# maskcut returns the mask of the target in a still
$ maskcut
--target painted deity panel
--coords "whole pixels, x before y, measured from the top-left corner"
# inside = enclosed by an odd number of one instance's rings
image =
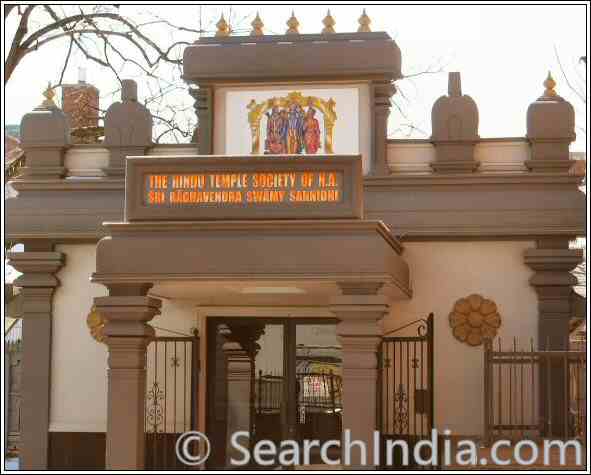
[[[304,155],[354,154],[360,152],[360,140],[359,93],[356,87],[329,87],[325,88],[302,86],[291,89],[278,87],[274,88],[231,89],[223,91],[224,99],[225,119],[223,125],[224,153],[228,154],[279,155],[283,154]]]
[[[252,133],[251,153],[278,154],[301,154],[334,153],[333,146],[333,133],[337,117],[336,110],[336,103],[332,97],[327,100],[313,96],[304,96],[301,92],[293,91],[283,97],[273,97],[257,103],[253,98],[248,105],[249,115],[249,123]]]

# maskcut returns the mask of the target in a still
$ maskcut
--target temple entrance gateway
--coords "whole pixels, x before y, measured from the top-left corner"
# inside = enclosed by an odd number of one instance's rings
[[[128,158],[125,181],[125,222],[103,224],[109,237],[100,241],[96,251],[96,270],[91,279],[108,287],[109,296],[95,298],[96,309],[106,318],[105,332],[109,349],[109,368],[106,467],[115,469],[145,467],[146,348],[155,334],[149,320],[161,313],[162,299],[189,299],[196,306],[266,308],[266,316],[287,307],[315,309],[330,321],[298,321],[290,314],[264,320],[241,317],[207,325],[209,314],[201,315],[201,329],[207,336],[207,391],[201,391],[198,403],[204,420],[198,420],[199,430],[213,436],[210,465],[225,468],[236,448],[227,442],[235,431],[252,434],[246,444],[256,443],[257,437],[281,440],[305,440],[313,433],[313,439],[339,440],[343,428],[349,429],[352,439],[365,441],[368,453],[373,453],[373,437],[376,426],[377,349],[382,331],[377,323],[388,314],[392,301],[411,297],[409,268],[402,256],[402,246],[383,222],[363,219],[363,193],[360,155],[332,156],[328,159],[316,157],[300,160],[293,157],[168,157],[164,160],[141,157]],[[150,191],[163,192],[168,199],[175,190],[169,188],[176,175],[244,173],[250,174],[271,173],[312,174],[316,188],[326,173],[337,173],[339,202],[301,202],[297,204],[232,204],[217,206],[196,204],[150,203]],[[357,452],[347,464],[353,468],[367,468]],[[314,452],[309,463],[316,463]],[[326,191],[320,188],[305,191]]]
[[[258,441],[271,440],[278,448],[283,440],[294,440],[302,447],[303,440],[340,440],[342,427],[342,353],[336,332],[336,320],[315,318],[295,319],[271,318],[209,318],[207,328],[208,341],[207,400],[212,402],[207,405],[207,433],[211,435],[212,453],[207,465],[211,469],[230,468],[245,468],[257,466],[256,461],[252,459],[252,450]],[[240,430],[251,435],[236,440],[251,452],[250,464],[236,467],[232,460],[243,460],[244,455],[231,444],[231,436]],[[310,464],[321,463],[319,448],[310,451]],[[340,452],[328,453],[333,460],[339,458]]]

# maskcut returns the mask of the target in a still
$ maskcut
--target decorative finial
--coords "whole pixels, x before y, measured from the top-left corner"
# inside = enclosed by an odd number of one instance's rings
[[[335,33],[336,32],[334,28],[336,22],[332,16],[331,15],[330,10],[328,10],[327,13],[326,17],[324,18],[322,22],[324,26],[323,30],[322,28],[322,33],[325,34]]]
[[[359,27],[357,31],[361,33],[371,32],[371,30],[370,26],[371,20],[367,14],[365,9],[363,9],[362,15],[359,17],[358,22],[360,26]]]
[[[223,12],[219,20],[216,25],[217,29],[215,36],[218,37],[226,37],[230,35],[230,28],[224,17]]]
[[[448,77],[448,95],[451,97],[462,97],[461,82],[461,77],[460,72],[449,72]]]
[[[251,23],[252,29],[250,33],[251,36],[260,36],[264,35],[263,29],[264,25],[260,17],[258,12],[257,11],[256,16],[252,22]]]
[[[548,71],[548,75],[543,84],[545,88],[544,92],[543,97],[556,97],[557,95],[556,91],[554,89],[556,85],[556,83],[552,76],[550,71]]]
[[[51,87],[51,82],[48,82],[48,83],[47,87],[43,93],[43,95],[45,98],[43,102],[42,103],[42,107],[47,108],[55,108],[57,107],[53,99],[55,96],[55,92],[52,86]]]
[[[293,10],[292,11],[291,16],[286,23],[288,27],[286,34],[299,34],[299,29],[298,31],[299,23],[299,22],[295,16],[295,14]]]

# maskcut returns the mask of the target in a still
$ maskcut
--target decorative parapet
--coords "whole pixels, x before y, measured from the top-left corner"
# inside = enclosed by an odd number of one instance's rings
[[[105,116],[105,124],[104,131],[105,137],[104,144],[109,150],[110,154],[108,167],[104,169],[104,173],[109,176],[123,176],[125,172],[125,157],[133,155],[144,155],[152,143],[152,129],[153,123],[151,114],[148,109],[137,102],[137,83],[132,80],[122,80],[121,102],[116,102],[109,107]]]
[[[470,96],[462,94],[460,72],[450,72],[448,82],[448,95],[440,97],[434,104],[432,110],[432,135],[431,139],[436,149],[436,159],[431,165],[434,171],[438,173],[458,173],[475,171],[479,165],[474,158],[474,148],[480,138],[478,134],[478,123],[479,119],[477,106],[475,102]]]
[[[571,168],[572,162],[569,158],[569,144],[576,139],[575,128],[575,115],[573,106],[557,94],[554,89],[556,84],[549,71],[544,84],[545,90],[543,94],[527,108],[527,137],[531,146],[531,159],[526,162],[526,166],[533,172],[547,172],[566,173]]]
[[[70,143],[70,127],[66,116],[62,110],[57,107],[53,100],[55,93],[49,84],[44,94],[45,99],[39,107],[24,116],[21,122],[21,145],[26,157],[26,162],[19,176],[25,178],[38,178],[45,179],[60,178],[65,175],[64,160],[64,153]]]

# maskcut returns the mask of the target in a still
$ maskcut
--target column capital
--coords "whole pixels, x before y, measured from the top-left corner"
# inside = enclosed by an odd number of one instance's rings
[[[250,381],[252,360],[249,354],[238,342],[230,341],[224,343],[222,347],[227,364],[227,377],[228,381]]]
[[[110,296],[106,297],[95,297],[94,303],[98,312],[104,316],[106,322],[104,332],[106,336],[106,342],[110,349],[115,342],[114,338],[119,337],[127,337],[150,338],[154,336],[154,331],[152,327],[147,324],[154,316],[160,313],[161,301],[152,297],[142,296]]]
[[[336,315],[342,322],[348,321],[376,322],[389,312],[389,300],[387,296],[378,294],[379,290],[383,286],[383,282],[338,282],[337,284],[343,294],[332,297],[330,301],[330,311]]]
[[[524,263],[534,271],[529,281],[536,292],[538,297],[538,342],[550,349],[564,349],[568,347],[569,327],[569,321],[572,316],[571,303],[572,287],[577,284],[577,278],[570,272],[583,260],[583,251],[579,249],[569,249],[568,240],[563,238],[552,238],[538,240],[535,248],[527,249],[524,253]]]
[[[63,253],[59,252],[7,252],[8,264],[23,274],[14,280],[14,286],[25,288],[36,287],[54,288],[58,286],[59,282],[55,275],[64,264],[65,257]]]
[[[377,295],[379,291],[383,286],[385,282],[377,281],[342,281],[337,283],[337,285],[341,291],[343,295]]]
[[[583,259],[583,249],[577,249],[541,248],[537,248],[527,249],[524,254],[524,260],[525,264],[535,271],[540,272],[551,272],[555,271],[564,272],[569,272],[575,268]]]

